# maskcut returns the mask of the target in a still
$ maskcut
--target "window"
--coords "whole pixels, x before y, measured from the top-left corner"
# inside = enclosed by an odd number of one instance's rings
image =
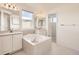
[[[57,18],[55,17],[53,17],[53,22],[56,23],[57,22]]]
[[[50,14],[49,17],[50,20],[48,21],[55,23],[57,22],[57,18],[55,14]]]
[[[22,29],[32,28],[33,26],[32,25],[33,17],[33,13],[23,10],[22,11]]]

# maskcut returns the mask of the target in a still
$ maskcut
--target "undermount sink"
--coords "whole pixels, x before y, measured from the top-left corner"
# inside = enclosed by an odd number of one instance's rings
[[[12,33],[14,31],[10,30],[9,32]]]
[[[0,35],[7,35],[14,34],[23,33],[20,31],[2,31],[1,33],[0,31]]]

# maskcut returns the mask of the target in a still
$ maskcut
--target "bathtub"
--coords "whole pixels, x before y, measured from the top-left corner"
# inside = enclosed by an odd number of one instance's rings
[[[25,52],[25,53],[29,55],[30,54],[35,55],[48,54],[50,52],[51,48],[51,39],[52,38],[48,37],[42,35],[36,34],[30,34],[23,36],[23,48]]]

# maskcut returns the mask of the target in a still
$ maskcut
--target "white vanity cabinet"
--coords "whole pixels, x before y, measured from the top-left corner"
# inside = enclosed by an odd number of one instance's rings
[[[10,35],[4,35],[2,36],[1,34],[0,39],[0,54],[10,53],[12,50],[12,36]]]
[[[22,34],[14,34],[13,37],[13,51],[16,51],[22,48]]]
[[[0,55],[2,52],[2,39],[0,37]]]
[[[5,36],[1,36],[0,39],[2,40],[1,44],[2,42],[2,54],[8,53],[12,52],[12,35],[3,35]]]
[[[4,34],[0,34],[0,54],[3,55],[1,54],[11,53],[21,49],[22,47],[22,33],[18,32],[20,33],[9,33],[5,34],[4,32]]]

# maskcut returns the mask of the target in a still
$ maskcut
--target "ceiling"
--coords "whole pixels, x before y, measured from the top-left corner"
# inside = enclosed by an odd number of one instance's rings
[[[58,8],[62,6],[64,7],[67,6],[68,7],[69,6],[73,6],[71,7],[75,6],[79,6],[79,4],[77,3],[17,3],[17,5],[27,10],[37,13],[44,13],[48,11],[52,10],[56,8]]]
[[[39,11],[39,12],[43,11],[47,11],[55,8],[60,6],[62,4],[50,3],[18,3],[20,4],[16,4],[24,7],[25,6],[31,9],[33,10],[31,11]]]

